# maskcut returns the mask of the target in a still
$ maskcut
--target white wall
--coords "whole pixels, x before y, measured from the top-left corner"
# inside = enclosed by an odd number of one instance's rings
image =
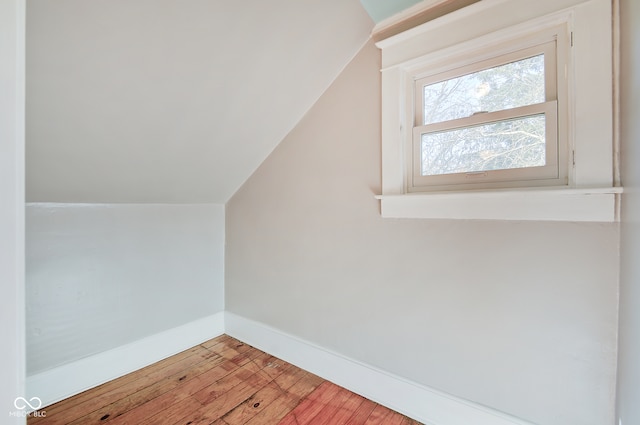
[[[640,112],[640,3],[636,0],[621,0],[621,120],[622,182],[625,188],[622,205],[620,310],[620,333],[618,383],[618,415],[621,425],[631,425],[640,423],[640,336],[640,250],[640,170],[638,166],[640,159],[640,123],[638,119]]]
[[[0,166],[0,339],[2,346],[0,350],[0,424],[25,424],[24,417],[9,417],[9,412],[16,410],[13,403],[17,396],[24,396],[24,289],[24,140],[24,62],[25,4],[24,0],[3,0],[0,4],[0,94]]]
[[[224,307],[223,284],[224,250],[224,206],[211,204],[194,205],[120,204],[36,204],[27,204],[26,225],[27,273],[26,277],[27,313],[27,374],[32,375],[93,354],[99,353],[222,311]]]
[[[381,219],[375,194],[380,192],[380,53],[371,43],[364,48],[307,115],[227,204],[226,310],[283,331],[333,351],[428,386],[498,409],[541,425],[610,425],[614,418],[619,228],[614,224]]]

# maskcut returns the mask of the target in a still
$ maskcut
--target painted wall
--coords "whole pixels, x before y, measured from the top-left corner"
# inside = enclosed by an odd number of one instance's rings
[[[27,375],[33,374],[158,333],[219,312],[223,310],[224,206],[209,204],[199,205],[47,204],[28,204],[26,212],[26,250],[27,254],[26,294],[28,299],[26,325],[27,349]]]
[[[621,0],[621,123],[622,183],[625,188],[622,206],[620,309],[620,333],[618,383],[618,424],[629,425],[640,423],[640,363],[640,297],[640,246],[640,171],[638,167],[640,160],[640,124],[638,120],[640,108],[640,5],[636,0]]]
[[[371,43],[364,48],[307,115],[227,204],[226,297],[226,310],[276,328],[326,348],[409,379],[543,425],[609,425],[614,419],[619,228],[614,224],[381,219],[375,194],[380,193],[380,53]]]
[[[391,1],[387,0],[360,0],[363,6],[375,23],[379,22],[400,12],[420,2],[420,0],[395,0]]]
[[[23,417],[9,416],[9,412],[15,412],[14,401],[18,396],[27,396],[24,391],[24,255],[24,72],[25,0],[3,0],[0,4],[0,94],[0,176],[0,340],[2,344],[0,351],[0,423],[14,425],[25,424]]]

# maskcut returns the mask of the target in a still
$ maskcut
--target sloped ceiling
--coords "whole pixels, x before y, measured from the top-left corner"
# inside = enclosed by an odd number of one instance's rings
[[[33,202],[92,202],[225,203],[308,110],[366,41],[374,24],[358,0],[28,0],[27,5],[27,200]]]

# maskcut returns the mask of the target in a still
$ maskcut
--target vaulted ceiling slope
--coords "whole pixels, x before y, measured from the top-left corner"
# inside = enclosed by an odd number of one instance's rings
[[[315,102],[366,41],[374,24],[358,0],[56,0],[31,0],[27,2],[27,200],[33,202],[92,202],[175,203],[226,202]]]

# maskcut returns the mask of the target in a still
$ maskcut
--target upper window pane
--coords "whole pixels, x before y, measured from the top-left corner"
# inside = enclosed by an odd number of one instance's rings
[[[426,125],[470,116],[476,113],[497,111],[545,102],[545,73],[544,54],[535,56],[454,78],[423,86],[424,113],[422,125]]]

